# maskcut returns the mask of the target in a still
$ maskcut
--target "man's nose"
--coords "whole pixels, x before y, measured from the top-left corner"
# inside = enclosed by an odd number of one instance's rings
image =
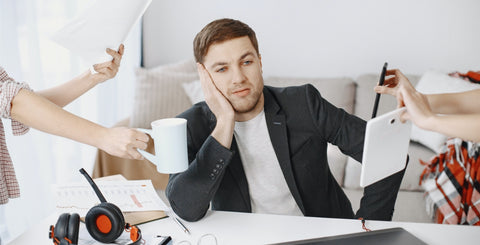
[[[232,82],[235,83],[243,83],[246,79],[246,77],[243,70],[239,67],[235,69],[234,69],[233,73]]]

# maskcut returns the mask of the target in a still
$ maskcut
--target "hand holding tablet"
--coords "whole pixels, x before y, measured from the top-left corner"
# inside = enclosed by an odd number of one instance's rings
[[[405,107],[397,109],[382,115],[376,118],[377,111],[380,98],[380,94],[376,94],[372,115],[372,119],[367,122],[364,144],[362,163],[362,169],[360,179],[360,186],[364,187],[369,185],[393,174],[405,168],[407,161],[408,149],[412,125],[410,121],[402,123],[400,119],[401,114],[407,109]],[[388,64],[389,63],[385,62],[380,76],[379,85],[383,85]]]

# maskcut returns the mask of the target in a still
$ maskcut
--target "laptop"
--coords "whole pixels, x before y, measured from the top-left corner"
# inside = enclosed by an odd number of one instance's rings
[[[351,244],[360,245],[386,245],[384,244],[393,245],[423,245],[428,244],[419,239],[409,232],[402,228],[398,227],[399,228],[394,228],[378,230],[366,232],[362,232],[342,235],[317,238],[293,241],[281,243],[276,243],[271,245],[295,245],[299,244],[306,245],[353,245]]]

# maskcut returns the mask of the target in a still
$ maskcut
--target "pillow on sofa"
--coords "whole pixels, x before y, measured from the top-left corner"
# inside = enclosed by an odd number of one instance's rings
[[[192,104],[196,104],[197,103],[205,100],[204,95],[202,90],[200,81],[198,80],[194,80],[196,81],[185,83],[183,83],[182,86],[189,99]]]
[[[480,89],[480,85],[463,80],[459,78],[452,77],[446,74],[436,71],[427,71],[422,77],[415,88],[420,92],[426,94],[450,93],[461,92],[476,89]],[[447,139],[445,135],[435,132],[421,129],[414,125],[412,125],[411,140],[418,142],[428,147],[438,154],[440,153]]]
[[[170,117],[174,117],[190,107],[191,105],[187,96],[182,88],[182,83],[189,82],[199,79],[195,63],[192,59],[174,64],[159,66],[151,69],[139,68],[136,71],[136,78],[137,78],[135,90],[133,110],[129,126],[132,127],[151,128],[150,123],[158,119]]]

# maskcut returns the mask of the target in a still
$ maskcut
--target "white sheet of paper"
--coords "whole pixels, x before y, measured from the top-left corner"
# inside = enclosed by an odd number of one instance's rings
[[[151,3],[151,0],[98,0],[91,6],[58,31],[52,36],[52,40],[79,56],[91,65],[108,61],[113,58],[105,52],[107,47],[117,51],[119,45],[123,43],[134,26],[138,21]]]
[[[116,205],[124,212],[149,211],[161,210],[165,211],[169,210],[168,206],[162,201],[154,189],[151,180],[134,180],[126,181],[123,180],[119,181],[95,181],[107,201]],[[99,199],[96,195],[92,187],[87,183],[71,183],[69,184],[60,184],[55,186],[56,202],[56,208],[59,213],[79,213],[80,217],[84,217],[90,208],[100,203]]]

